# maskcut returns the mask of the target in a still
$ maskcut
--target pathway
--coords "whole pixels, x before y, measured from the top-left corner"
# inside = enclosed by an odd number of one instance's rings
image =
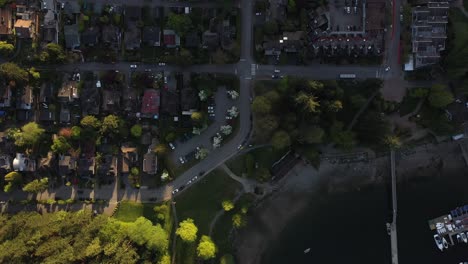
[[[220,167],[221,168],[234,180],[240,183],[243,187],[244,192],[247,193],[253,193],[255,188],[255,185],[257,185],[257,182],[253,180],[240,177],[236,175],[228,168],[226,164],[223,163]]]
[[[219,219],[223,214],[224,216],[225,211],[222,209],[218,211],[212,220],[210,224],[209,231],[209,236],[212,237],[213,231],[216,224]],[[234,205],[240,198],[244,193],[242,190],[240,193],[239,191],[233,200],[232,201]]]

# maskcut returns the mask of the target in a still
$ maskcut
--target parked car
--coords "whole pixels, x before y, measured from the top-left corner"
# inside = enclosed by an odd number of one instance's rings
[[[131,66],[130,64],[130,68],[135,69],[137,68],[137,65],[136,64],[132,64]]]
[[[174,150],[175,149],[175,145],[171,142],[168,144],[171,149]]]
[[[177,194],[175,193],[179,192],[179,189],[174,189],[172,192],[172,194]]]

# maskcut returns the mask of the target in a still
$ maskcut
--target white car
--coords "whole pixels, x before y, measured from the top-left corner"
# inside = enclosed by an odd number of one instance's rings
[[[161,66],[165,66],[166,64],[162,62],[161,62],[157,65]]]
[[[168,144],[171,149],[174,150],[175,149],[175,145],[174,144],[170,142],[169,144]]]
[[[390,68],[389,66],[385,68],[386,73],[387,72],[391,69]]]
[[[179,157],[179,161],[180,161],[182,165],[183,163],[184,165],[185,161],[183,157]]]
[[[186,185],[188,185],[192,183],[192,180],[189,180]]]
[[[179,189],[174,189],[172,192],[172,194],[177,194],[175,193],[179,192]]]
[[[198,176],[194,176],[192,179],[192,181],[196,181],[198,178]]]
[[[130,64],[130,68],[135,69],[137,68],[137,65],[136,64],[132,64],[131,66]]]

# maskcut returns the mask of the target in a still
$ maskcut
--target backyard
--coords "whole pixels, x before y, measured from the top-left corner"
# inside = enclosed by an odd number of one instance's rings
[[[129,201],[121,201],[114,215],[115,218],[121,221],[128,222],[134,222],[137,218],[142,216],[150,220],[154,223],[158,222],[155,211],[152,209],[158,204],[154,203],[141,203]]]

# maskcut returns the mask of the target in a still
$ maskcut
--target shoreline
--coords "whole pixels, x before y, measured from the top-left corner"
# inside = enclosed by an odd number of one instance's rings
[[[249,217],[248,225],[235,236],[234,243],[238,263],[247,264],[260,264],[264,253],[280,235],[289,222],[302,213],[311,202],[314,195],[325,195],[343,192],[358,191],[362,188],[369,186],[385,184],[389,178],[390,170],[390,163],[388,155],[371,160],[367,163],[333,164],[324,161],[318,170],[304,164],[300,164],[295,167],[278,183],[277,190],[260,201]],[[399,184],[412,179],[430,179],[432,174],[427,172],[436,172],[445,169],[462,168],[466,166],[457,143],[449,142],[437,145],[429,144],[417,147],[408,151],[402,151],[397,163],[397,178]]]

